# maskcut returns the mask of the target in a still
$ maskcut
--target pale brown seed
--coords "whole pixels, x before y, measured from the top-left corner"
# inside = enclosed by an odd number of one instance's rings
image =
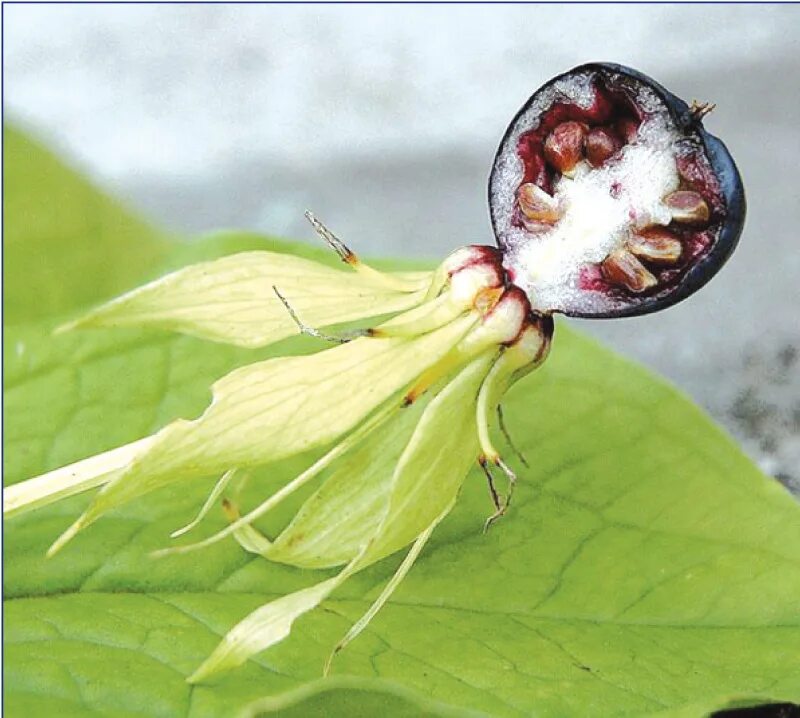
[[[640,293],[655,286],[657,282],[655,276],[648,271],[634,255],[624,249],[617,250],[608,256],[601,264],[601,273],[608,282],[625,288],[634,293]]]
[[[583,147],[587,129],[586,125],[575,121],[570,121],[558,124],[546,139],[544,145],[544,155],[546,160],[557,170],[563,174],[569,175],[575,167],[583,158]]]
[[[520,209],[527,218],[535,222],[539,222],[551,224],[557,221],[560,217],[557,204],[553,197],[533,183],[525,183],[519,187],[517,194],[518,201]]]
[[[673,220],[680,223],[703,223],[709,220],[710,214],[709,207],[701,195],[697,192],[684,190],[680,190],[667,195],[664,199],[665,204],[671,212]]]
[[[680,258],[682,251],[682,245],[677,236],[665,228],[653,227],[633,235],[627,244],[630,252],[644,261],[659,265],[671,265],[676,263]]]
[[[616,133],[609,128],[603,127],[595,127],[588,132],[585,141],[585,147],[586,157],[589,163],[594,167],[598,167],[602,165],[622,147],[622,141]]]

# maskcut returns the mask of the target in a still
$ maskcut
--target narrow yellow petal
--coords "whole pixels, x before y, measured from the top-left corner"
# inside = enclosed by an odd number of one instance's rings
[[[279,642],[289,635],[293,622],[300,616],[319,605],[351,572],[346,568],[339,575],[315,585],[280,598],[265,605],[249,615],[233,628],[223,639],[212,653],[187,680],[188,683],[198,683],[215,673],[233,668],[241,664],[253,655]]]
[[[14,484],[3,489],[3,515],[8,518],[46,505],[107,483],[116,476],[138,455],[144,452],[153,443],[153,437],[148,437],[137,441],[54,470],[28,480]]]
[[[431,274],[427,272],[399,275],[395,287],[387,286],[368,273],[334,268],[295,256],[264,251],[241,253],[186,267],[117,298],[62,328],[124,326],[149,326],[176,331],[207,339],[248,347],[263,346],[297,333],[297,327],[273,291],[276,286],[301,318],[311,326],[320,327],[408,310],[424,300]]]
[[[499,453],[495,448],[491,438],[490,428],[498,420],[497,407],[506,388],[505,383],[506,375],[502,361],[499,357],[491,368],[479,391],[476,408],[478,437],[481,453],[487,461],[495,463],[499,457]]]
[[[480,389],[477,402],[477,419],[479,440],[482,454],[487,461],[497,464],[500,458],[499,453],[494,446],[490,434],[490,427],[499,421],[498,408],[503,397],[513,383],[540,366],[549,352],[550,334],[542,333],[537,326],[529,326],[512,346],[505,348],[494,363]]]
[[[246,525],[234,531],[233,537],[245,551],[267,558],[272,544],[263,534],[254,527],[250,525]]]
[[[272,543],[266,536],[253,526],[248,524],[241,527],[233,531],[233,537],[242,548],[248,552],[266,557]],[[241,514],[237,505],[226,499],[222,503],[223,511],[230,522],[235,522],[241,518]]]

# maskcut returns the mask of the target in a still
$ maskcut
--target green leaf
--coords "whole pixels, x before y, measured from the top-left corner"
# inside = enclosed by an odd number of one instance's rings
[[[332,715],[358,715],[369,716],[388,715],[398,718],[480,718],[486,718],[487,714],[466,710],[459,710],[445,704],[431,700],[420,694],[388,681],[350,677],[339,677],[309,683],[298,689],[254,702],[243,711],[240,718],[257,718],[276,715],[285,718],[326,718]]]
[[[46,317],[73,307],[82,307],[98,301],[143,278],[166,253],[168,248],[164,235],[127,211],[117,202],[104,195],[16,129],[3,126],[4,212],[3,239],[5,264],[9,269],[4,276],[4,319],[8,323]]]
[[[495,716],[658,716],[699,715],[738,701],[800,701],[800,507],[777,483],[761,475],[723,432],[673,388],[562,325],[557,327],[551,359],[513,389],[505,405],[506,420],[528,459],[509,514],[484,535],[481,524],[492,508],[481,473],[471,471],[455,509],[436,532],[389,603],[334,663],[335,682],[318,683],[327,653],[375,599],[402,559],[397,554],[354,576],[321,607],[299,620],[290,638],[212,683],[189,686],[185,681],[233,625],[266,601],[327,579],[332,572],[295,569],[248,554],[231,539],[198,553],[153,560],[149,552],[169,544],[169,533],[195,516],[214,480],[161,490],[101,518],[54,559],[44,560],[45,549],[88,503],[79,496],[5,523],[5,709],[8,716],[232,716],[263,697],[290,693],[292,699],[271,709],[278,715],[370,715],[381,704],[383,715],[450,715],[466,709]],[[165,259],[163,239],[129,230],[141,225],[23,137],[11,134],[21,151],[6,157],[6,180],[20,199],[6,205],[5,232],[23,239],[7,250],[6,293],[14,325],[5,327],[5,477],[11,483],[147,435],[177,417],[194,417],[208,404],[210,384],[231,369],[271,356],[312,351],[320,346],[313,339],[290,339],[266,350],[241,350],[155,331],[99,330],[52,336],[51,328],[98,302],[180,264],[237,251],[280,246],[271,240],[243,233],[178,247]],[[248,490],[257,498],[301,471],[312,457],[300,457],[255,471]],[[300,494],[259,525],[273,537],[308,494]],[[49,204],[27,166],[50,166],[48,192],[76,202]],[[89,253],[84,235],[66,228],[93,225],[95,211],[120,231],[94,233]],[[222,528],[225,518],[212,510],[206,531]],[[59,234],[58,213],[69,210],[76,216]],[[32,227],[52,228],[32,240]]]

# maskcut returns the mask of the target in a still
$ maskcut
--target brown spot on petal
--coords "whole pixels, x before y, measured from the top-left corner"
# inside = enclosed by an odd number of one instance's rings
[[[680,223],[700,223],[707,222],[710,216],[709,207],[701,195],[696,192],[684,190],[679,190],[668,195],[664,198],[664,202],[671,212],[673,220]]]
[[[664,228],[657,227],[644,230],[632,236],[627,244],[630,252],[644,261],[660,265],[670,265],[675,263],[680,259],[683,248],[681,243],[675,234]]]
[[[608,256],[601,264],[601,273],[608,282],[625,288],[634,293],[640,293],[657,285],[657,280],[634,255],[625,250],[617,250]]]
[[[570,173],[583,157],[583,147],[588,127],[582,123],[574,121],[569,121],[557,125],[546,139],[544,145],[544,155],[546,160],[557,170],[563,174]]]
[[[237,505],[232,502],[227,498],[223,497],[221,504],[223,512],[228,521],[234,521],[240,518],[240,513]]]
[[[305,532],[300,532],[292,535],[287,543],[288,547],[294,547],[305,538]]]

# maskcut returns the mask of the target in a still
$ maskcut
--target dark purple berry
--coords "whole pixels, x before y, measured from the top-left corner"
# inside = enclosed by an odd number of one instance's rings
[[[706,132],[701,121],[710,106],[688,105],[644,74],[619,65],[596,63],[580,66],[547,82],[524,105],[507,130],[496,155],[489,183],[489,198],[493,227],[509,278],[527,293],[534,311],[542,313],[561,312],[572,316],[609,318],[645,314],[672,305],[693,293],[719,270],[736,246],[744,223],[745,201],[741,178],[723,142]]]

